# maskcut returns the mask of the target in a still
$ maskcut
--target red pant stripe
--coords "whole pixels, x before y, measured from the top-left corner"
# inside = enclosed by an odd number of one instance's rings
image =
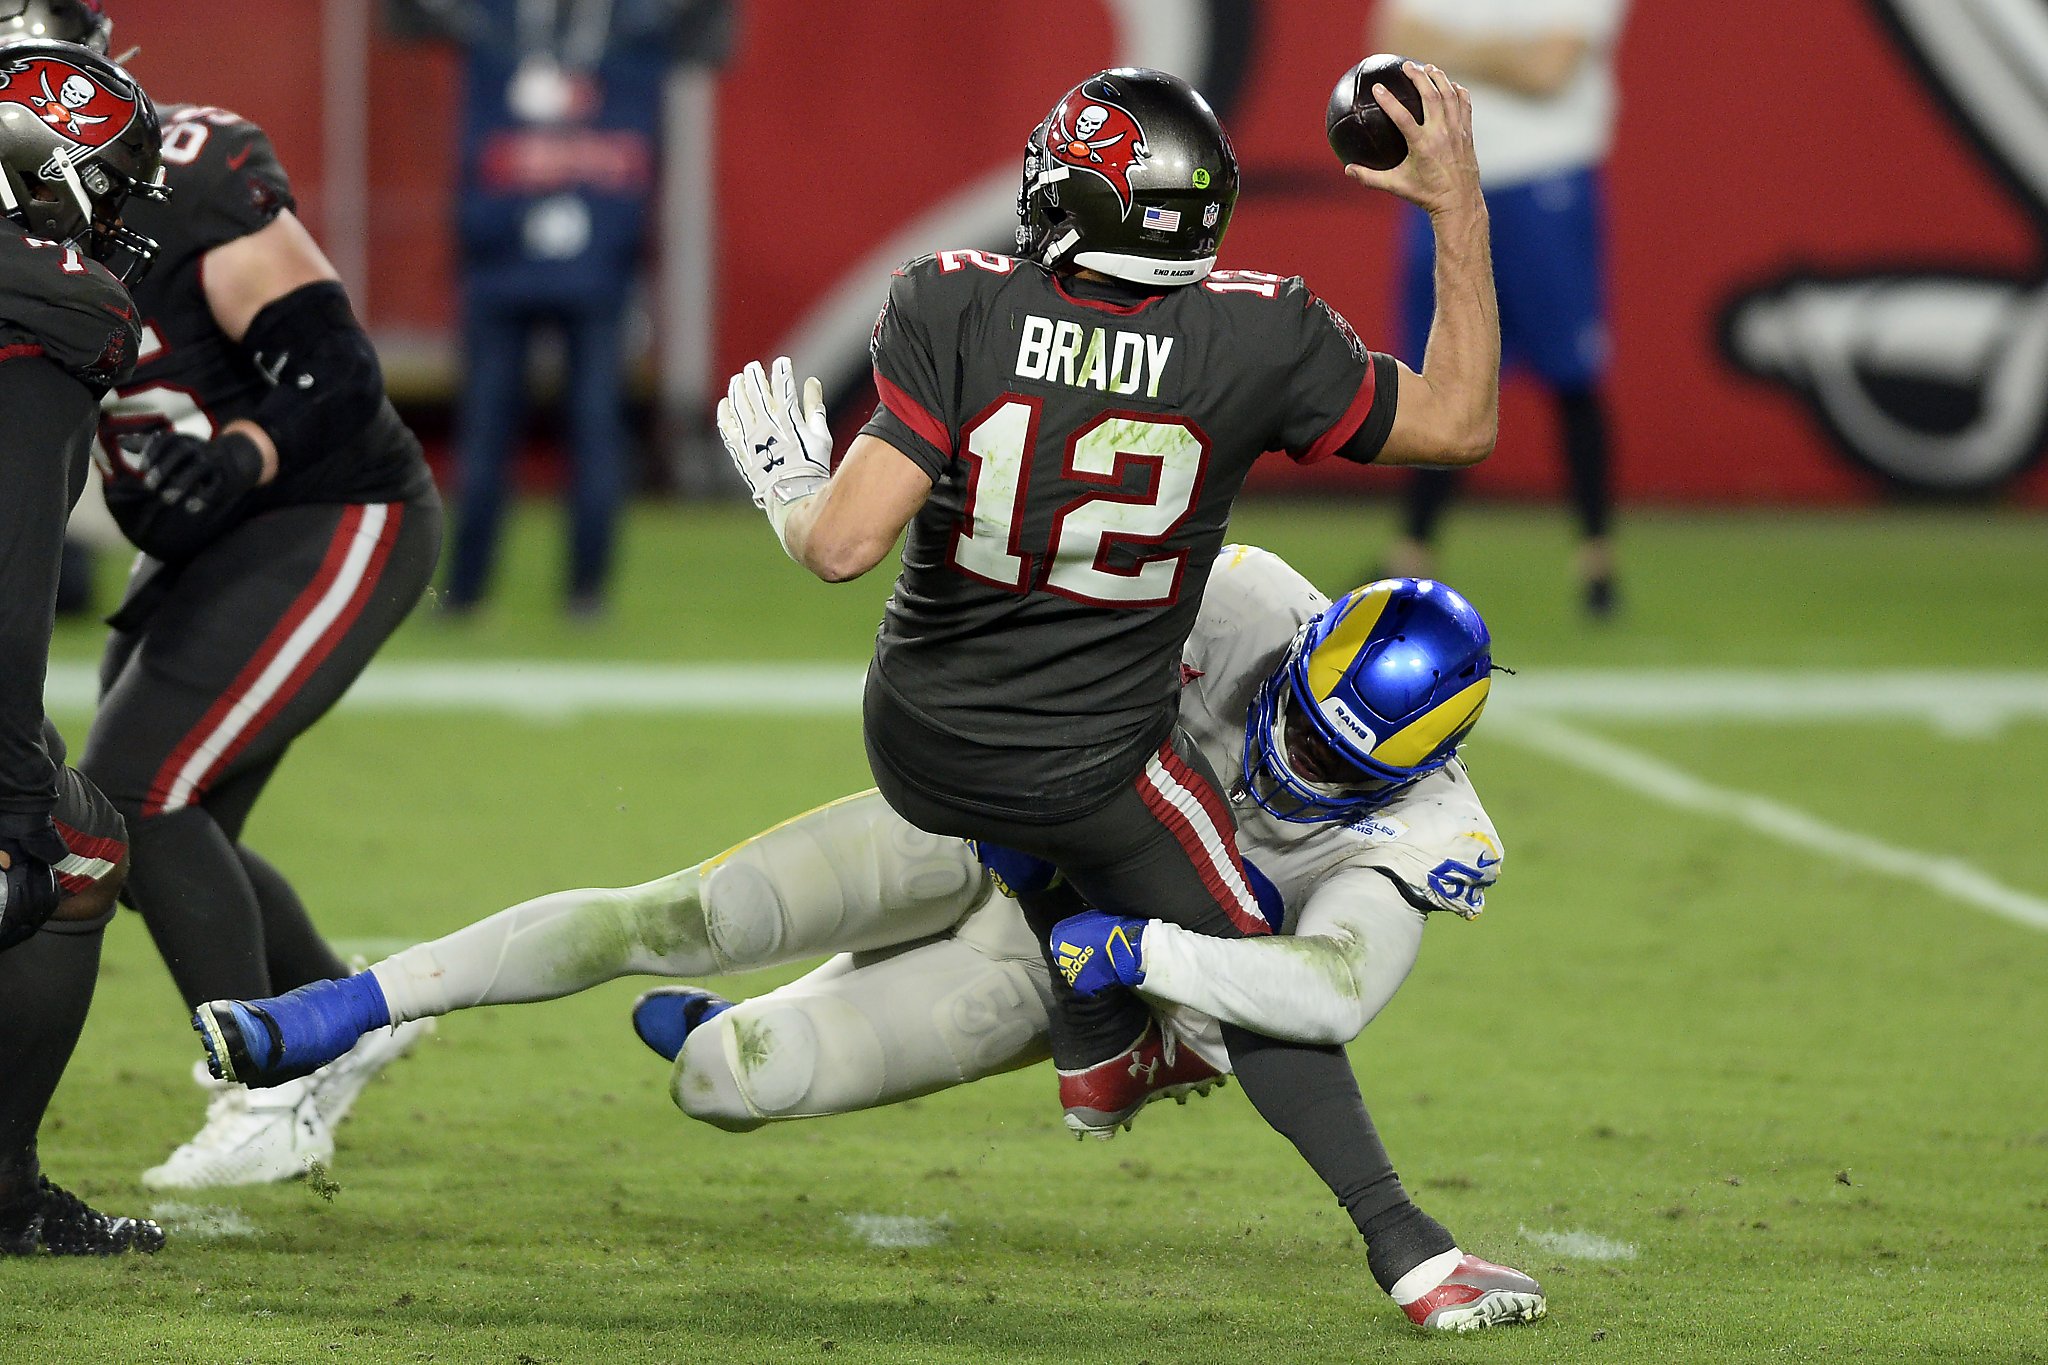
[[[1213,802],[1220,806],[1209,786],[1166,745],[1150,760],[1139,780],[1140,794],[1147,807],[1177,839],[1205,887],[1234,926],[1247,936],[1270,934],[1270,927],[1258,908],[1235,847],[1233,827],[1229,821],[1215,819]]]
[[[228,764],[295,693],[358,617],[386,560],[403,511],[398,504],[372,504],[346,507],[313,580],[296,598],[243,669],[174,750],[153,779],[142,811],[147,816],[179,810],[201,797]]]

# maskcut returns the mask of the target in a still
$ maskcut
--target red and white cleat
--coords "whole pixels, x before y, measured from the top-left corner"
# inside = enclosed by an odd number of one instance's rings
[[[1533,1321],[1546,1315],[1546,1299],[1538,1282],[1522,1272],[1465,1254],[1448,1275],[1435,1287],[1402,1307],[1410,1320],[1419,1327],[1463,1332],[1496,1325]]]
[[[1226,1083],[1226,1078],[1191,1050],[1178,1047],[1153,1021],[1126,1052],[1077,1072],[1059,1071],[1059,1089],[1067,1127],[1079,1138],[1111,1139],[1119,1128],[1128,1129],[1138,1111],[1151,1101],[1169,1096],[1184,1105],[1189,1094],[1202,1095]]]

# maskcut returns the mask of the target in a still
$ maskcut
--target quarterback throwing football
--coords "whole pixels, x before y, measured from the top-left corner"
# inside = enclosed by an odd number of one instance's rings
[[[1227,939],[1271,932],[1237,848],[1225,787],[1180,716],[1181,655],[1237,493],[1262,452],[1406,465],[1465,466],[1491,452],[1497,424],[1500,335],[1467,94],[1435,68],[1407,64],[1424,106],[1420,122],[1381,87],[1376,95],[1410,149],[1396,169],[1346,173],[1426,209],[1436,234],[1437,305],[1421,373],[1373,351],[1298,278],[1214,267],[1238,194],[1238,160],[1209,103],[1177,76],[1137,67],[1099,71],[1062,96],[1026,142],[1015,256],[944,250],[898,269],[871,342],[880,408],[837,464],[816,383],[800,396],[788,358],[735,375],[718,415],[722,439],[790,556],[829,582],[864,575],[909,531],[864,692],[864,738],[879,791],[915,827],[1010,851],[1038,872],[1017,887],[1027,920],[1042,933],[1082,904]],[[1365,1239],[1373,1273],[1386,1288],[1450,1253],[1454,1241],[1401,1191],[1342,1055],[1225,1022],[1222,1046],[1249,1099],[1330,1186]],[[1106,1137],[1159,1088],[1182,1089],[1215,1074],[1197,1058],[1168,1057],[1146,1005],[1118,983],[1081,995],[1077,951],[1055,976],[1051,1042],[1068,1127]]]

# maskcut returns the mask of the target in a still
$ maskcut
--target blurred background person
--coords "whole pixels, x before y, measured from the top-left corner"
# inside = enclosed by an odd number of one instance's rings
[[[463,48],[460,185],[456,224],[464,372],[456,417],[457,518],[443,606],[458,613],[476,609],[489,591],[512,461],[520,447],[530,338],[541,325],[560,331],[565,359],[562,392],[570,461],[567,608],[577,617],[601,614],[613,563],[616,520],[628,486],[630,459],[624,404],[628,367],[624,344],[625,319],[644,263],[657,182],[663,89],[672,63],[720,61],[729,45],[731,0],[413,0],[396,8],[402,30],[452,39]]]
[[[1628,0],[1385,0],[1368,35],[1368,47],[1439,65],[1472,91],[1476,142],[1490,214],[1505,361],[1539,381],[1553,401],[1581,541],[1576,566],[1587,613],[1606,618],[1617,606],[1612,545],[1611,435],[1604,386],[1610,348],[1606,318],[1603,163],[1611,146],[1616,106],[1614,55]],[[1426,575],[1434,571],[1433,542],[1459,477],[1451,471],[1418,471],[1409,476],[1402,536],[1387,555],[1386,571],[1398,575]],[[1403,357],[1419,364],[1432,312],[1432,238],[1426,220],[1409,212],[1401,234]]]

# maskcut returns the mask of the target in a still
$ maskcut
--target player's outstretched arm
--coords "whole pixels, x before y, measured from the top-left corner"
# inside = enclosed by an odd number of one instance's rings
[[[800,400],[790,358],[778,357],[769,370],[753,361],[733,377],[717,412],[717,427],[726,450],[790,557],[828,583],[860,577],[883,560],[932,491],[932,477],[885,441],[865,433],[856,438],[836,472],[832,471],[832,439],[818,379],[806,379]]]
[[[1162,921],[1148,921],[1137,936],[1136,960],[1121,978],[1153,1000],[1185,1006],[1269,1037],[1313,1045],[1344,1044],[1355,1038],[1393,995],[1416,960],[1424,918],[1379,871],[1356,867],[1339,871],[1313,890],[1293,934],[1228,940],[1193,932]]]
[[[1420,125],[1385,87],[1375,87],[1375,98],[1408,140],[1409,156],[1387,172],[1351,164],[1345,174],[1362,185],[1394,194],[1428,211],[1436,238],[1435,311],[1421,373],[1400,367],[1397,415],[1378,459],[1379,464],[1450,466],[1474,465],[1491,453],[1497,436],[1500,358],[1499,314],[1490,256],[1490,226],[1472,139],[1470,94],[1436,67],[1409,62],[1404,68],[1422,97],[1425,118]]]
[[[932,491],[932,480],[920,467],[879,437],[864,433],[856,437],[836,472],[818,494],[795,507],[783,527],[784,546],[794,559],[826,582],[846,581],[866,573],[887,556]]]

